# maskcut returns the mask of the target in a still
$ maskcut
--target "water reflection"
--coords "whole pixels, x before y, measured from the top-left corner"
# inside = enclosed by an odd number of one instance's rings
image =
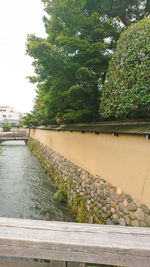
[[[56,190],[55,186],[49,181],[49,177],[45,173],[43,169],[38,162],[35,157],[32,156],[23,141],[11,141],[2,143],[2,153],[0,156],[0,217],[5,217],[18,218],[51,220],[62,221],[74,221],[71,212],[66,206],[61,203],[57,202],[53,197],[54,193]]]

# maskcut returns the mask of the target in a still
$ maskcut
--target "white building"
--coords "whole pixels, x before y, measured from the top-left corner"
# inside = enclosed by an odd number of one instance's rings
[[[6,122],[6,121],[10,123],[12,125],[18,125],[20,122],[22,117],[22,113],[15,111],[14,108],[7,106],[0,106],[0,124]]]

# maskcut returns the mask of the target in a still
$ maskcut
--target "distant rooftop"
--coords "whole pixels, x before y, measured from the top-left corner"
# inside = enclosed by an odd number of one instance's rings
[[[9,106],[0,106],[0,108],[9,108]]]

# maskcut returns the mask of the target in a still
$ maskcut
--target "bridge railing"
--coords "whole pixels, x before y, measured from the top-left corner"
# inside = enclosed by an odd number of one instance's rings
[[[95,264],[116,265],[120,266],[143,267],[150,267],[150,228],[140,228],[117,226],[98,225],[90,224],[71,223],[30,220],[4,218],[0,218],[0,256],[8,257],[0,260],[0,266],[12,266],[45,267],[80,267],[89,266],[84,263]],[[21,258],[36,259],[46,259],[51,261],[49,263],[43,262],[33,262],[25,261],[21,262]],[[11,259],[10,257],[17,258],[18,260]]]
[[[21,131],[17,130],[19,131],[13,132],[0,132],[0,141],[15,140],[26,140],[28,139],[28,135],[26,129],[24,132],[23,130]]]

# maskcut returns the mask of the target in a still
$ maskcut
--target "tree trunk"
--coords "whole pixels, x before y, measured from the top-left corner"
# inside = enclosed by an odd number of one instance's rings
[[[125,26],[128,26],[129,22],[130,24],[131,22],[130,18],[126,15],[121,15],[119,16],[122,22]]]

